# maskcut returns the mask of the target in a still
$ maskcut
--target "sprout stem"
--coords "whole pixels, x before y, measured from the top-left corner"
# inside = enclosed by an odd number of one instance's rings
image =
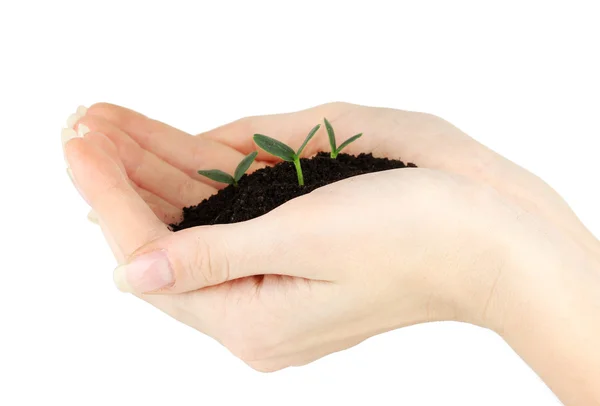
[[[297,174],[298,182],[300,186],[304,186],[304,182],[302,170],[299,157],[296,157],[293,161],[294,164],[296,169]]]

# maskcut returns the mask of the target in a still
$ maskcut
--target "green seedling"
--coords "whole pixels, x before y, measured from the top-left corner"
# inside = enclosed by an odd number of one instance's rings
[[[320,123],[312,129],[296,153],[291,147],[279,141],[270,137],[260,134],[254,134],[254,142],[262,149],[270,154],[278,157],[284,160],[284,161],[293,162],[296,169],[299,186],[304,186],[304,180],[300,160],[300,156],[309,141],[313,137],[320,127]]]
[[[332,159],[335,159],[341,151],[351,143],[355,141],[363,135],[360,133],[351,137],[340,145],[339,147],[336,147],[336,143],[335,134],[333,128],[329,122],[325,117],[324,121],[328,135],[331,147],[331,151],[330,155]]]
[[[238,165],[234,173],[234,177],[220,170],[215,169],[211,170],[198,170],[197,173],[214,181],[232,185],[236,187],[238,186],[238,183],[241,178],[249,168],[255,159],[258,153],[255,151],[246,156],[242,160]]]

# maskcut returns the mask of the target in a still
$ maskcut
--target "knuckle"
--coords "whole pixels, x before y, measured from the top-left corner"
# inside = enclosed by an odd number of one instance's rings
[[[427,134],[436,134],[440,133],[447,134],[453,127],[451,123],[440,117],[436,115],[430,113],[422,112],[409,112],[412,123],[418,128],[419,132],[420,131]]]
[[[197,197],[198,195],[196,187],[196,181],[188,177],[184,178],[177,186],[177,195],[182,203],[186,205],[191,201],[197,201]]]
[[[210,158],[212,153],[212,149],[206,147],[206,144],[202,142],[198,142],[193,145],[191,153],[192,161],[197,167],[202,168],[202,165]]]
[[[320,106],[324,108],[337,109],[341,109],[353,106],[351,103],[340,101],[334,101],[332,102],[326,103]]]
[[[347,102],[339,101],[335,101],[320,105],[314,108],[315,110],[319,112],[319,115],[336,116],[341,114],[346,111],[350,109],[359,106]]]
[[[229,130],[235,133],[244,134],[252,134],[256,132],[263,131],[257,127],[257,118],[260,117],[255,115],[253,116],[247,116],[240,118],[229,125]]]
[[[206,286],[210,286],[219,284],[229,280],[229,271],[228,262],[225,255],[220,255],[214,252],[215,248],[214,240],[209,243],[204,238],[196,238],[195,245],[190,263],[185,268],[190,279],[200,285]]]
[[[242,127],[249,127],[253,120],[254,118],[255,120],[256,116],[244,116],[246,117],[242,117],[233,122],[232,125]]]
[[[114,176],[106,176],[101,179],[102,183],[100,182],[96,182],[96,187],[93,193],[90,193],[89,196],[90,200],[95,201],[106,201],[108,202],[115,199],[119,199],[126,195],[128,190],[128,186],[122,177]]]

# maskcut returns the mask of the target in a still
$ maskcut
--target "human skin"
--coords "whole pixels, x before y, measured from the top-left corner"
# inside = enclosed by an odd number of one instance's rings
[[[444,120],[427,114],[335,103],[294,113],[243,119],[195,137],[121,107],[99,103],[69,121],[86,136],[66,142],[66,155],[75,185],[94,210],[120,265],[115,274],[117,284],[174,317],[215,338],[255,369],[267,372],[305,363],[354,345],[371,336],[400,327],[435,320],[454,320],[476,324],[496,331],[527,361],[566,405],[600,404],[600,353],[592,344],[600,335],[600,245],[557,194],[541,180],[478,143]],[[196,174],[195,170],[217,168],[231,173],[241,158],[253,150],[252,133],[264,133],[297,148],[308,131],[325,116],[333,123],[339,142],[360,131],[366,134],[347,148],[349,153],[366,152],[417,163],[419,168],[370,174],[335,183],[288,203],[258,219],[231,225],[199,227],[172,234],[166,227],[186,205],[195,204],[221,187]],[[327,136],[318,132],[305,151],[306,156],[328,149]],[[261,151],[252,170],[275,162]]]

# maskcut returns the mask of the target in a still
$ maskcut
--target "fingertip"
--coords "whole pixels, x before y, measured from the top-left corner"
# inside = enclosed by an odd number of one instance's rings
[[[68,141],[65,146],[65,157],[72,175],[74,182],[78,187],[79,192],[89,201],[103,189],[123,186],[127,183],[125,176],[115,161],[104,151],[93,142],[89,137],[91,133],[84,137],[80,137],[74,138]],[[97,138],[102,135],[96,134]]]
[[[75,138],[80,138],[75,130],[71,128],[63,128],[61,131],[61,141],[63,148],[64,149],[69,141]]]
[[[78,137],[74,129],[64,129],[61,135],[65,157],[66,160],[69,167],[71,167],[75,164],[82,159],[81,156],[86,154],[86,148],[85,143],[82,137]]]
[[[131,185],[128,178],[113,159],[92,141],[93,133],[89,133],[86,137],[74,139],[68,142],[66,150],[70,169],[79,192],[98,215],[105,227],[111,232],[120,251],[127,255],[152,240],[169,233],[165,224],[159,219]],[[102,139],[102,133],[96,136]]]

